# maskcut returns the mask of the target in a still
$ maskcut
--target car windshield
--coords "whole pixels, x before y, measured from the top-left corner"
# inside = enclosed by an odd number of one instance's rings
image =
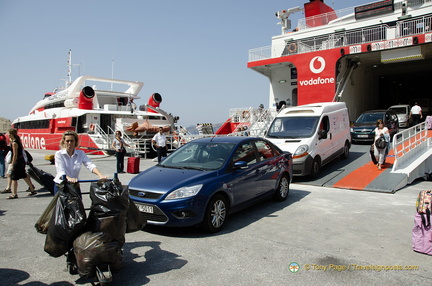
[[[225,163],[235,145],[234,143],[216,143],[208,142],[204,143],[196,142],[190,142],[180,148],[174,152],[158,165],[162,167],[185,169],[208,170],[215,170],[221,168]]]
[[[393,111],[397,114],[407,114],[407,108],[405,107],[393,107],[389,109]]]
[[[360,115],[360,116],[356,121],[356,123],[376,123],[380,118],[382,121],[383,117],[383,114],[381,113],[364,113]]]
[[[269,129],[267,136],[271,138],[307,138],[312,136],[316,130],[319,119],[319,117],[281,117],[275,119]]]

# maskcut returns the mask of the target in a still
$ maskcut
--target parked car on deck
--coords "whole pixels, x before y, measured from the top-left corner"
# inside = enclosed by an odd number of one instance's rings
[[[198,225],[211,232],[216,232],[222,229],[228,214],[241,209],[267,197],[271,196],[278,201],[282,201],[287,198],[292,177],[292,155],[288,152],[284,152],[267,140],[260,138],[228,136],[197,139],[182,146],[160,163],[142,172],[133,178],[129,184],[129,194],[149,224],[176,227]]]
[[[399,105],[396,105],[390,106],[388,110],[392,110],[393,111],[397,114],[399,127],[402,128],[408,128],[410,125],[410,112],[411,108],[409,104],[403,104]]]
[[[394,135],[399,132],[398,117],[394,111],[390,110],[370,110],[362,113],[352,125],[351,130],[352,143],[357,142],[373,142],[375,134],[374,130],[376,127],[376,123],[378,119],[382,119],[385,125],[389,130],[391,141]]]

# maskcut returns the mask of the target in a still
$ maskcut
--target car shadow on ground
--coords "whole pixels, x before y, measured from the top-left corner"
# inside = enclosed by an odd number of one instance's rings
[[[241,229],[265,217],[269,217],[274,216],[275,213],[298,202],[308,195],[310,192],[294,189],[290,185],[290,192],[286,201],[281,202],[277,202],[270,198],[257,203],[246,208],[238,212],[232,214],[228,216],[223,229],[217,233],[209,233],[202,230],[197,226],[176,228],[172,227],[166,227],[151,225],[147,225],[142,231],[158,235],[187,238],[196,238],[214,236],[227,234]]]

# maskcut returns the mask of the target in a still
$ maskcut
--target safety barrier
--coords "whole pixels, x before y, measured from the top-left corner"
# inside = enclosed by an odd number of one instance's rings
[[[428,32],[432,32],[432,17],[429,13],[428,15],[421,17],[397,21],[395,26],[389,26],[385,24],[369,27],[332,33],[313,37],[289,41],[284,44],[282,43],[270,46],[262,47],[249,50],[249,62],[274,58],[291,54],[298,54],[343,47],[383,41],[412,36]],[[417,0],[409,2],[409,7],[415,7],[427,3],[432,2],[432,0]],[[354,11],[354,7],[330,13],[333,15],[335,14],[340,17]],[[310,18],[299,20],[299,31],[310,28],[300,21],[309,21]],[[329,17],[325,14],[318,17]],[[400,5],[394,9],[402,9]]]
[[[429,158],[428,154],[432,149],[432,138],[428,138],[428,131],[427,126],[425,122],[419,124],[412,127],[406,129],[398,133],[393,137],[392,148],[394,153],[395,161],[393,165],[392,172],[397,172],[409,166],[416,167],[415,165],[422,164],[418,162],[418,164],[414,164],[415,160],[420,161],[424,161]]]

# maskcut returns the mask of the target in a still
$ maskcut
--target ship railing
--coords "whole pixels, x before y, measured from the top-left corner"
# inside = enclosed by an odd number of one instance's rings
[[[428,136],[428,130],[426,121],[421,123],[406,129],[394,135],[392,145],[391,147],[395,157],[395,161],[392,168],[392,172],[401,173],[411,173],[416,170],[418,176],[413,177],[426,176],[431,172],[430,162],[432,155],[432,138]],[[427,164],[423,167],[418,168],[422,164]]]
[[[269,46],[257,48],[249,50],[249,62],[262,60],[295,54],[299,54],[330,49],[376,42],[412,36],[432,31],[432,16],[428,15],[411,19],[399,20],[393,27],[386,24],[382,24],[371,27],[344,31],[342,28],[340,31],[324,35],[295,40],[287,35],[287,39],[283,42]],[[432,0],[423,0],[424,2],[419,1],[417,6],[427,2],[432,2]]]
[[[396,26],[396,33],[397,37],[404,37],[416,35],[432,31],[432,15],[427,15],[429,16],[424,16],[419,18],[409,19],[401,21],[398,22]]]
[[[350,7],[318,15],[305,18],[298,19],[298,25],[296,30],[304,30],[310,28],[327,24],[343,19],[350,17],[354,18],[355,14],[354,15],[356,5],[355,7]],[[406,6],[411,8],[415,8],[429,2],[432,2],[432,0],[408,0]],[[402,2],[394,3],[394,10],[397,11],[402,9]]]
[[[313,27],[327,24],[333,20],[338,19],[339,19],[352,15],[354,11],[354,7],[348,7],[350,8],[346,8],[331,12],[325,13],[315,16],[304,18],[299,19],[298,22],[298,30],[302,30]]]

